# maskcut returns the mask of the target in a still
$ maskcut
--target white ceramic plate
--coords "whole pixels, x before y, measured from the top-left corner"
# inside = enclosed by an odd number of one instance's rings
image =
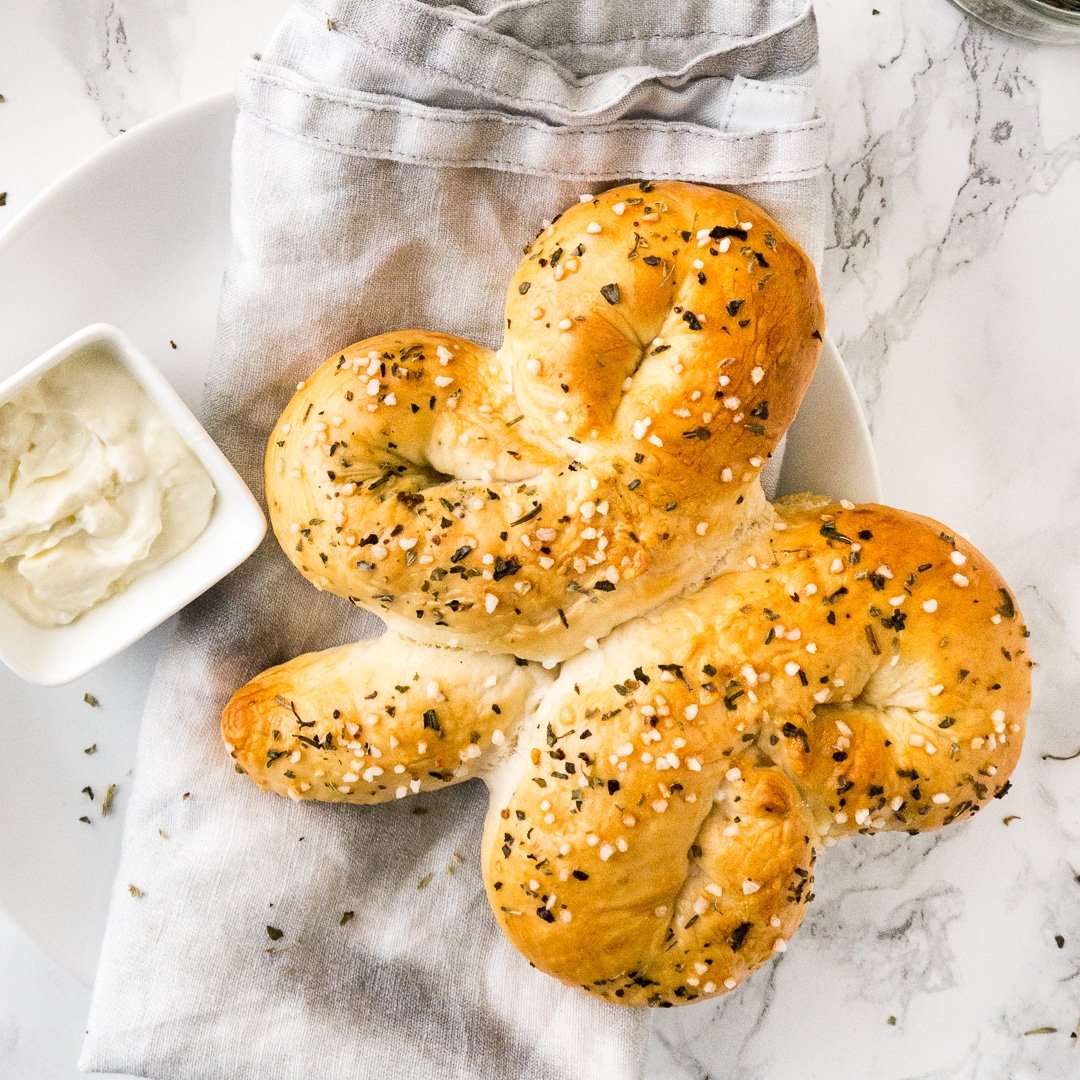
[[[82,326],[103,320],[122,328],[159,366],[197,415],[215,329],[217,300],[228,244],[229,152],[235,112],[232,93],[223,93],[172,112],[125,133],[44,194],[0,236],[0,292],[5,316],[0,325],[0,380]],[[152,669],[171,629],[168,624],[67,688],[29,686],[7,672],[0,673],[0,743],[4,749],[4,777],[0,793],[0,906],[44,951],[88,984],[93,978],[118,858],[123,813],[131,786],[136,732]],[[780,489],[784,491],[814,490],[865,502],[879,498],[879,484],[869,437],[854,392],[834,346],[827,340],[818,371],[790,434]],[[100,816],[102,795],[114,782],[118,788],[110,815]],[[87,692],[101,703],[95,708],[82,700]],[[81,789],[92,787],[94,802]]]

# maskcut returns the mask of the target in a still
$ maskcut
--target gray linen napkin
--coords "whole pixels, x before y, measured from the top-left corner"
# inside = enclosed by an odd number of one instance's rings
[[[242,71],[233,164],[233,241],[205,407],[206,426],[259,495],[265,435],[298,380],[333,350],[391,328],[430,327],[498,344],[505,283],[540,222],[587,192],[627,178],[672,177],[730,185],[764,204],[817,257],[822,243],[824,137],[808,84],[817,46],[812,14],[806,1],[615,0],[588,6],[567,0],[470,0],[467,7],[407,0],[328,0],[293,5],[265,55]],[[486,792],[474,783],[381,808],[336,808],[276,800],[234,773],[217,734],[219,712],[232,691],[261,668],[303,652],[379,633],[379,621],[309,587],[269,539],[242,568],[186,611],[154,678],[142,730],[122,856],[81,1066],[167,1080],[273,1078],[586,1078],[637,1078],[648,1014],[605,1006],[536,972],[503,940],[486,908],[477,857]]]

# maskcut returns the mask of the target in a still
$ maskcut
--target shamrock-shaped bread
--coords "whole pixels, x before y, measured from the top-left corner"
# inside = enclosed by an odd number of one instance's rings
[[[796,243],[753,202],[716,189],[658,181],[613,189],[569,208],[529,246],[508,291],[504,343],[497,352],[430,330],[383,334],[335,354],[301,385],[270,436],[265,487],[275,533],[290,559],[312,583],[385,617],[384,637],[304,656],[261,673],[232,697],[223,716],[223,735],[238,765],[259,785],[294,799],[375,804],[481,776],[492,791],[481,856],[491,909],[512,942],[539,969],[617,1003],[676,1005],[727,991],[787,944],[810,900],[816,851],[853,832],[930,830],[970,814],[1003,790],[1019,754],[1030,691],[1026,633],[1009,589],[976,549],[935,522],[900,511],[804,496],[768,504],[758,474],[795,414],[821,348],[822,314],[814,271]]]

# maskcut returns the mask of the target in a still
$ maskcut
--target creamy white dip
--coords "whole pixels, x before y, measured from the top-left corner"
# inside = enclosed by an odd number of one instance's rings
[[[0,405],[0,594],[34,623],[44,626],[63,625],[187,548],[205,529],[215,501],[213,481],[191,450],[123,365],[105,351],[92,347],[75,354]]]

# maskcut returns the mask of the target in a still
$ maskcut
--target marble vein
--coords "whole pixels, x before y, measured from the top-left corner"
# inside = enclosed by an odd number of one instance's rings
[[[1080,247],[1080,51],[1031,48],[971,23],[943,0],[901,4],[820,0],[822,108],[833,124],[829,190],[834,222],[823,273],[831,326],[872,420],[890,498],[970,529],[1016,585],[1040,666],[1028,743],[1013,792],[962,827],[932,836],[867,837],[821,857],[810,914],[786,953],[728,998],[656,1016],[645,1073],[649,1080],[991,1080],[1080,1077],[1080,912],[1080,763],[1043,760],[1043,753],[1068,754],[1080,745],[1080,460],[1074,435],[1080,414]],[[0,185],[26,199],[55,175],[38,175],[31,164],[41,158],[64,170],[56,145],[68,139],[78,152],[180,102],[230,83],[239,59],[262,46],[283,5],[261,0],[5,0],[0,7],[0,126]],[[0,922],[0,1080],[39,1075],[75,1080],[74,1050],[85,1019],[86,993]],[[48,103],[49,113],[33,113],[34,98]]]

